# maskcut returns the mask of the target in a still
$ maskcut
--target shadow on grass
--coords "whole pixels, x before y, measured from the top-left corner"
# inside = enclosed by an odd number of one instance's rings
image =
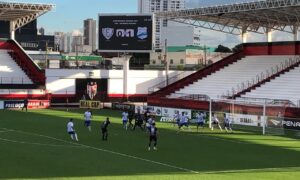
[[[209,129],[202,133],[190,132],[186,132],[176,133],[177,128],[164,124],[159,124],[158,151],[147,151],[148,135],[140,130],[134,131],[126,131],[121,128],[120,112],[104,110],[94,112],[95,116],[100,118],[110,116],[113,123],[109,128],[109,142],[104,142],[100,140],[100,122],[97,120],[92,123],[92,132],[89,132],[83,125],[83,111],[76,110],[67,112],[60,110],[42,110],[25,113],[18,111],[0,111],[0,128],[6,128],[44,135],[67,141],[71,141],[66,132],[66,124],[69,116],[75,118],[75,126],[80,140],[79,144],[87,145],[83,148],[44,147],[6,142],[0,141],[0,152],[1,156],[0,167],[0,178],[47,178],[70,177],[115,176],[124,176],[174,174],[193,174],[192,170],[205,173],[209,172],[214,173],[236,170],[263,169],[268,168],[279,168],[300,167],[300,152],[296,150],[287,149],[294,146],[290,145],[277,147],[279,140],[276,136],[265,139],[268,144],[257,143],[253,137],[259,135],[251,132],[237,132],[227,135],[218,131],[211,132]],[[12,140],[16,138],[12,132],[9,136]],[[274,137],[275,145],[269,144]],[[300,144],[296,141],[291,141],[297,145]],[[263,139],[258,139],[260,142],[265,140]],[[236,171],[240,174],[244,171]]]

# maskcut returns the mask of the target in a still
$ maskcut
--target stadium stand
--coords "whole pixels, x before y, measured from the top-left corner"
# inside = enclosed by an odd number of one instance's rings
[[[8,50],[1,50],[0,48],[0,84],[33,84],[32,82],[29,78],[25,73],[11,57],[9,54],[10,51]]]
[[[276,99],[289,100],[295,104],[295,105],[299,105],[300,96],[299,91],[300,93],[300,83],[299,85],[300,77],[300,67],[298,66],[290,71],[276,78],[249,92],[244,95],[240,97],[247,98],[261,98]]]
[[[197,81],[190,85],[186,86],[182,89],[171,94],[168,98],[176,98],[180,97],[184,95],[201,94],[209,96],[211,98],[218,98],[223,95],[228,91],[240,84],[249,80],[263,72],[279,65],[285,62],[289,58],[293,56],[247,56],[241,60],[236,62],[229,66],[225,67],[214,73],[204,78]]]
[[[24,50],[16,41],[12,40],[0,40],[0,49],[5,50],[7,51],[12,59],[10,60],[14,60],[17,65],[21,68],[33,83],[38,86],[45,86],[45,75],[44,71],[40,69],[26,53]]]

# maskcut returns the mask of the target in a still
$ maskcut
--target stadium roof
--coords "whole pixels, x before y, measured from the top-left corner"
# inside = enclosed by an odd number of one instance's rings
[[[258,1],[244,3],[240,3],[207,7],[177,11],[161,12],[156,13],[156,17],[165,18],[173,21],[218,31],[238,35],[248,31],[248,32],[265,33],[271,30],[276,30],[285,32],[294,33],[300,25],[300,0],[264,0]]]
[[[42,15],[55,8],[55,5],[49,4],[32,4],[24,3],[10,2],[6,2],[0,1],[0,20],[3,21],[7,21],[14,22],[14,27],[13,25],[12,30],[15,30],[23,26],[37,18]]]

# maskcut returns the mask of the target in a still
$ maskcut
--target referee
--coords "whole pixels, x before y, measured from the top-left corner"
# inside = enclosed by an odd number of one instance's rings
[[[24,101],[24,106],[22,107],[22,111],[25,109],[27,113],[28,109],[28,99],[24,99],[23,103]]]
[[[107,141],[108,139],[108,132],[107,128],[110,123],[109,118],[108,116],[104,122],[103,122],[101,126],[102,134],[102,139],[103,141]]]

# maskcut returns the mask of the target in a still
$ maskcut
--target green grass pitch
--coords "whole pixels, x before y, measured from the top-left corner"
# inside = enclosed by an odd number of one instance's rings
[[[148,138],[147,134],[139,129],[132,131],[125,131],[121,126],[121,112],[109,110],[93,111],[92,133],[83,126],[83,110],[74,109],[69,111],[54,109],[50,110],[31,110],[27,112],[5,110],[0,112],[0,179],[126,179],[201,179],[208,180],[223,179],[227,180],[262,179],[278,180],[299,179],[300,175],[300,140],[294,137],[272,136],[265,136],[249,132],[235,131],[232,135],[218,130],[211,131],[206,128],[203,132],[197,133],[194,126],[191,131],[176,133],[177,129],[170,124],[156,123],[159,130],[158,151],[147,151]],[[109,127],[109,137],[107,142],[101,140],[100,124],[108,115],[113,123]],[[79,142],[74,142],[66,132],[66,125],[69,118],[74,118],[75,128],[78,134]]]

